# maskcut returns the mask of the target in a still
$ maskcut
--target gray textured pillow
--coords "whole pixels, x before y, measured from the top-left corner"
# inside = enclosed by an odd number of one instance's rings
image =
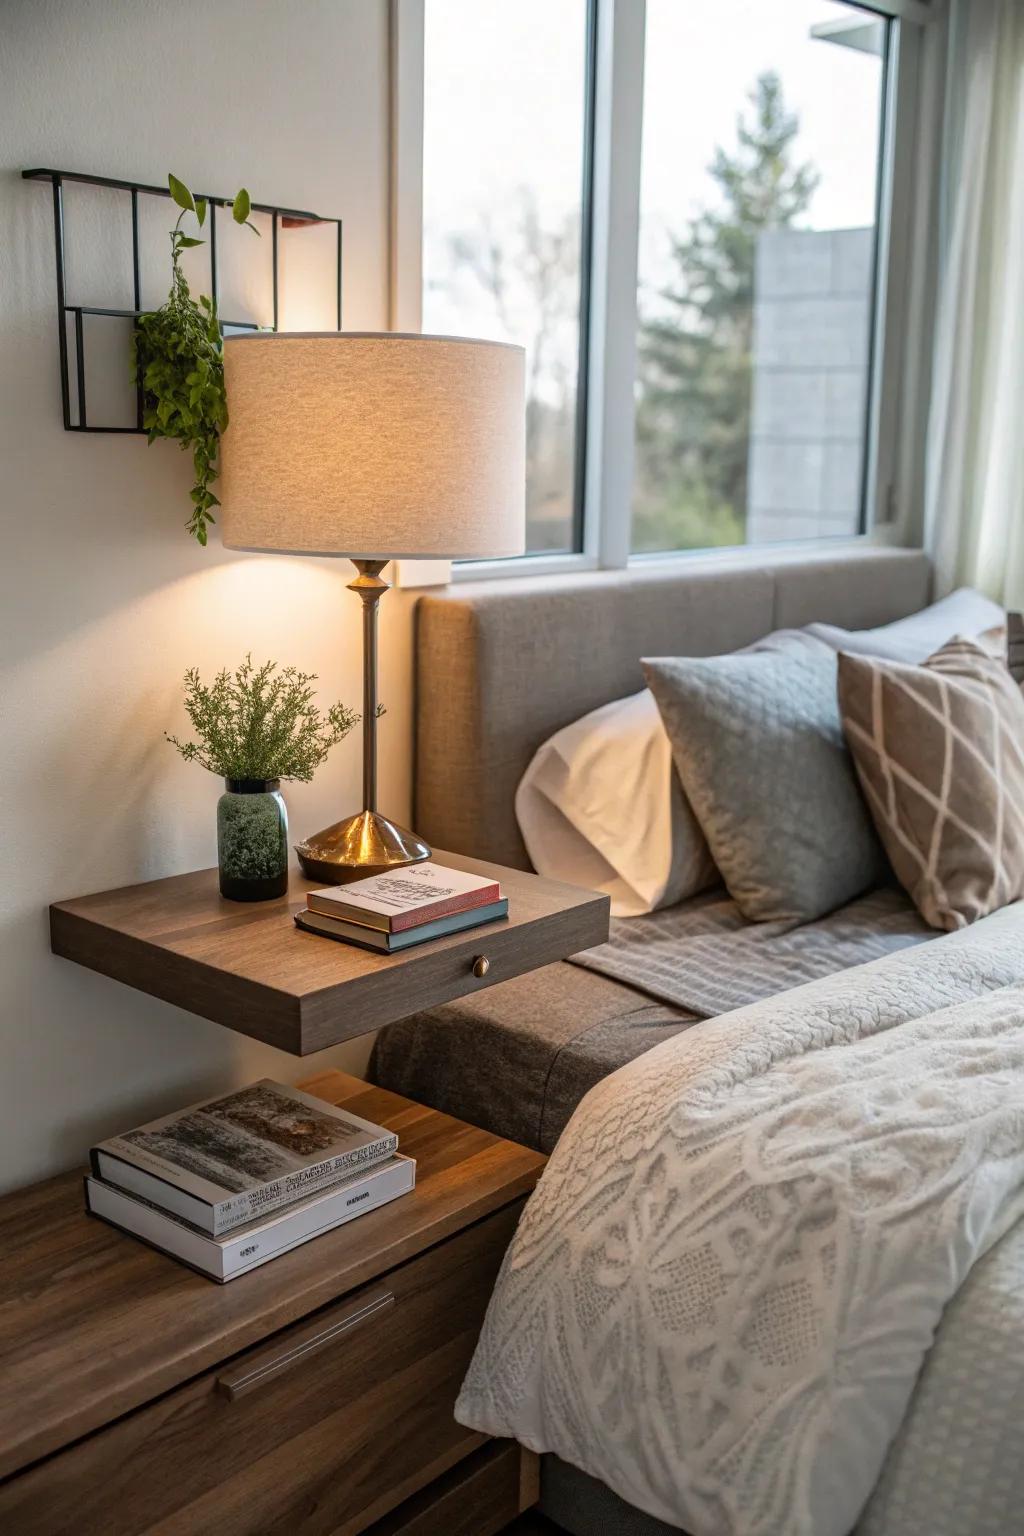
[[[888,865],[857,783],[853,764],[845,746],[837,700],[837,656],[823,643],[800,636],[800,642],[776,651],[754,651],[714,657],[644,659],[642,668],[662,715],[683,787],[731,895],[749,920],[811,920],[841,905],[886,876]]]

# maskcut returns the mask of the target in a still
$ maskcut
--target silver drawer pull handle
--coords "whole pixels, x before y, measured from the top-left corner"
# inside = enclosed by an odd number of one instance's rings
[[[336,1316],[331,1323],[312,1329],[279,1352],[267,1351],[232,1370],[225,1371],[217,1378],[216,1389],[232,1401],[277,1376],[280,1372],[309,1357],[374,1316],[393,1307],[396,1301],[392,1292],[378,1291],[365,1298],[342,1316]]]

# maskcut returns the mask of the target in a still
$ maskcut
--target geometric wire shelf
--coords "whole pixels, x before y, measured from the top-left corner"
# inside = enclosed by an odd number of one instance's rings
[[[136,420],[132,426],[89,425],[86,392],[85,341],[84,317],[99,316],[133,319],[142,313],[138,194],[170,197],[169,188],[94,175],[43,168],[23,170],[22,178],[51,182],[52,190],[57,290],[58,333],[63,421],[66,431],[144,433],[142,380],[136,380]],[[67,303],[63,192],[65,181],[130,192],[134,308],[126,309],[79,305]],[[251,210],[271,216],[273,331],[278,329],[279,303],[279,230],[329,224],[336,225],[336,311],[338,331],[342,323],[342,220],[253,201]],[[196,192],[208,202],[209,216],[204,235],[209,243],[211,297],[218,300],[216,210],[229,205],[231,199]],[[72,420],[68,317],[74,322],[77,420]],[[221,330],[255,330],[260,328],[252,322],[221,320]]]

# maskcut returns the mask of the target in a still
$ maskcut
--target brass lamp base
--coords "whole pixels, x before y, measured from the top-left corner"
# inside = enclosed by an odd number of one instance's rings
[[[295,846],[299,861],[307,877],[328,884],[342,884],[431,858],[431,849],[422,839],[374,811],[364,810],[336,823]]]

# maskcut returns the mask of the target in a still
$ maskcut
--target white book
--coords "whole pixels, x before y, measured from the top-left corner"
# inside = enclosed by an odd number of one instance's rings
[[[399,1153],[387,1162],[368,1171],[361,1171],[329,1189],[303,1199],[285,1211],[215,1239],[147,1203],[92,1176],[85,1178],[87,1210],[223,1284],[302,1244],[307,1241],[411,1191],[415,1185],[416,1161]]]
[[[243,1089],[206,1100],[105,1141],[90,1151],[94,1175],[167,1211],[214,1237],[292,1204],[295,1200],[393,1156],[399,1143],[395,1133],[293,1087],[262,1080]]]
[[[499,900],[501,896],[499,883],[489,876],[480,876],[429,861],[341,885],[332,886],[308,894],[307,905],[311,911],[395,934]]]

